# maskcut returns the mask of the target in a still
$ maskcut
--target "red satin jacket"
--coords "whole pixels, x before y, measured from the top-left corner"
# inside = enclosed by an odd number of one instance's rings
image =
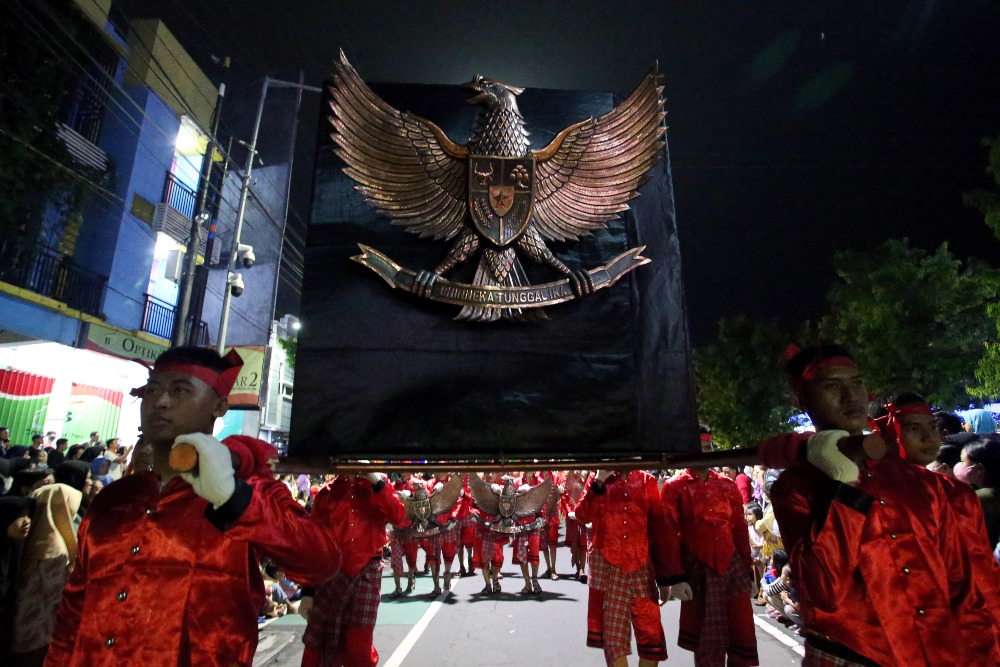
[[[326,527],[341,546],[343,553],[343,571],[350,577],[354,578],[371,559],[380,553],[386,542],[385,525],[389,523],[399,526],[405,519],[405,506],[385,480],[374,485],[367,479],[344,475],[340,475],[320,489],[314,501],[313,518],[322,526]]]
[[[333,538],[312,521],[282,483],[261,474],[238,480],[234,496],[216,511],[178,476],[161,488],[159,478],[151,472],[138,472],[109,485],[94,499],[78,531],[79,553],[59,608],[54,636],[44,665],[50,666],[171,665],[198,667],[251,665],[257,644],[256,617],[264,602],[263,583],[258,564],[260,551],[271,557],[296,581],[317,583],[336,573],[341,561],[340,548]]]
[[[727,477],[710,470],[704,481],[695,470],[688,469],[676,474],[664,483],[661,494],[668,530],[680,533],[682,545],[697,558],[717,572],[722,575],[732,562],[734,552],[738,554],[750,573],[752,567],[749,540],[741,495],[735,483]]]
[[[799,466],[785,470],[772,487],[771,496],[785,546],[790,554],[796,584],[807,629],[827,637],[886,667],[1000,664],[997,628],[983,592],[970,573],[980,569],[965,542],[966,536],[945,477],[891,456],[865,465],[857,486],[837,483],[812,466]]]
[[[679,537],[676,531],[668,528],[655,478],[647,472],[635,470],[624,474],[615,472],[602,484],[592,478],[576,509],[576,518],[582,523],[593,523],[593,547],[598,550],[607,562],[625,572],[631,572],[651,562],[658,585],[670,585],[687,579],[680,564]]]

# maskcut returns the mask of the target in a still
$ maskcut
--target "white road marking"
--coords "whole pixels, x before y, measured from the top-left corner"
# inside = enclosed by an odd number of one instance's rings
[[[450,591],[443,591],[434,600],[429,607],[413,627],[387,661],[384,667],[400,667],[407,656],[428,626],[433,618],[443,605],[444,600]],[[454,591],[456,582],[453,578],[451,593]]]
[[[793,639],[774,627],[759,616],[755,614],[753,618],[755,624],[767,633],[783,644],[787,646],[800,656],[805,656],[804,647]]]

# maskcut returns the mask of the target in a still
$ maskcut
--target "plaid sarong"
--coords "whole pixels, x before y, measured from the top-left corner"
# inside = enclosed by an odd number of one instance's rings
[[[303,643],[318,654],[320,667],[336,667],[341,664],[340,656],[344,624],[374,628],[381,594],[381,577],[383,565],[380,557],[368,562],[353,579],[340,571],[317,588],[314,602],[303,638]]]
[[[442,561],[442,556],[445,561],[451,561],[455,556],[457,552],[458,540],[458,528],[451,529],[426,538],[427,544],[425,548],[428,563],[438,563]]]
[[[514,540],[513,549],[514,555],[512,561],[515,564],[525,563],[534,564],[539,564],[539,558],[541,537],[538,529],[530,532],[519,534]]]
[[[417,550],[417,545],[415,541],[395,536],[390,540],[390,551],[391,555],[390,562],[392,572],[396,574],[401,574],[404,570],[404,556],[411,570],[416,568]]]
[[[487,567],[494,567],[498,568],[503,565],[504,560],[502,547],[507,544],[509,539],[506,535],[492,531],[487,529],[482,535],[482,555],[483,565]]]
[[[608,563],[596,549],[589,560],[589,586],[603,596],[600,618],[588,618],[588,631],[587,646],[603,648],[608,664],[613,664],[618,657],[630,655],[633,620],[633,602],[644,601],[656,609],[655,628],[643,628],[645,634],[658,635],[658,641],[644,643],[636,642],[640,657],[659,661],[666,660],[666,645],[657,605],[658,589],[649,563],[630,572],[624,572]],[[640,629],[637,625],[637,636]]]
[[[547,548],[551,545],[558,545],[560,524],[560,519],[558,515],[553,518],[549,518],[546,523],[542,526],[540,533],[540,544],[543,549]]]
[[[696,664],[727,664],[726,657],[728,653],[730,665],[758,665],[758,661],[751,603],[748,596],[752,586],[749,574],[738,553],[734,554],[729,566],[721,575],[682,547],[681,562],[692,589],[693,599],[682,603],[678,640],[678,645],[695,653]]]
[[[458,529],[460,532],[462,546],[473,546],[475,537],[476,520],[474,515],[470,514],[458,520]]]

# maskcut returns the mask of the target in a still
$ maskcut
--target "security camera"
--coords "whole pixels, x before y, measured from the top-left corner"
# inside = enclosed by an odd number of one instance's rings
[[[256,259],[251,245],[243,244],[238,244],[238,258],[244,269],[250,269],[254,264]]]
[[[240,297],[243,293],[245,286],[240,273],[230,273],[228,280],[229,289],[233,297]]]

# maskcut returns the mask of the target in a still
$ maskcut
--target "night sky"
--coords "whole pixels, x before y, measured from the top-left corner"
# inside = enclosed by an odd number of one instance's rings
[[[976,211],[963,207],[961,193],[990,185],[982,137],[1000,134],[1000,4],[994,0],[838,1],[596,2],[367,1],[352,3],[312,0],[267,3],[233,0],[148,2],[129,0],[118,3],[129,17],[159,16],[211,76],[210,55],[229,54],[235,61],[226,127],[241,132],[240,115],[252,116],[257,86],[252,80],[266,74],[290,78],[301,68],[308,84],[318,85],[328,77],[340,47],[369,82],[460,84],[478,73],[527,87],[631,92],[655,60],[665,76],[670,146],[690,326],[695,345],[711,342],[718,318],[741,314],[790,323],[823,315],[835,250],[860,249],[902,235],[930,250],[945,240],[959,257],[977,256],[1000,264],[1000,247]],[[292,207],[307,219],[319,96],[306,95],[301,120]]]

